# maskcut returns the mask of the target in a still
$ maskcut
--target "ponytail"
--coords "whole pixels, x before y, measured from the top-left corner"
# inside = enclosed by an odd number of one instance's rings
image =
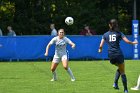
[[[118,25],[118,23],[116,19],[111,19],[109,23],[109,30],[112,31],[118,31],[119,30]]]

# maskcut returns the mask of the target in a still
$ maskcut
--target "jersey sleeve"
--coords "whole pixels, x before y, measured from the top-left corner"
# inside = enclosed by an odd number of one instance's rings
[[[125,37],[125,36],[121,31],[121,38]]]
[[[105,34],[102,36],[103,37],[101,38],[105,40],[106,38],[105,39]]]
[[[56,42],[56,37],[55,37],[48,43],[52,45],[53,44]]]
[[[72,42],[69,38],[65,37],[65,42],[69,44]]]

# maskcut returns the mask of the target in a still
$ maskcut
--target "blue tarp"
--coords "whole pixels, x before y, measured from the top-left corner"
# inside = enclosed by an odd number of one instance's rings
[[[47,58],[44,55],[46,46],[48,43],[53,37],[51,36],[20,36],[12,37],[2,36],[4,37],[0,37],[0,44],[2,45],[0,48],[0,59],[23,59],[21,60],[30,59],[43,59]],[[88,58],[89,59],[108,59],[107,50],[107,45],[105,44],[103,48],[103,53],[98,53],[98,49],[102,36],[66,36],[69,38],[76,44],[76,48],[73,50],[68,44],[67,50],[68,48],[69,54],[70,59],[84,59]],[[123,51],[125,58],[130,59],[134,58],[133,57],[133,45],[126,44],[125,42],[121,41],[121,43],[120,45]],[[50,47],[48,59],[49,58],[52,58],[54,53],[54,45]],[[128,36],[127,35],[128,39],[132,40],[133,39],[132,36]],[[139,59],[140,57],[140,46],[138,46],[139,50]],[[139,36],[139,40],[140,42],[140,38]]]

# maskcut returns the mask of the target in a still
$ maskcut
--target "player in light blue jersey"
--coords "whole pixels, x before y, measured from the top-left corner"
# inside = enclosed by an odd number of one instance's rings
[[[118,84],[118,80],[121,75],[123,85],[124,87],[124,93],[128,93],[127,83],[127,79],[125,73],[125,67],[124,60],[124,56],[120,47],[120,41],[123,40],[127,43],[130,44],[136,44],[139,42],[135,41],[133,42],[129,41],[123,33],[119,31],[118,26],[117,20],[116,19],[112,19],[109,23],[109,31],[104,34],[100,44],[99,49],[99,50],[97,51],[102,52],[102,48],[104,44],[105,41],[108,45],[108,54],[110,61],[110,63],[116,65],[118,68],[115,75],[114,85],[113,86],[115,89],[119,89]]]
[[[131,88],[131,90],[140,90],[140,74],[137,81],[137,85],[136,86]]]
[[[66,48],[67,44],[70,44],[72,48],[75,48],[75,45],[69,38],[65,37],[65,34],[64,29],[59,29],[58,34],[58,36],[54,37],[49,43],[46,48],[46,51],[45,56],[48,56],[48,52],[51,45],[54,44],[55,44],[55,52],[52,62],[51,66],[51,70],[53,75],[53,79],[52,77],[51,81],[56,81],[57,79],[56,73],[55,71],[60,61],[62,61],[63,66],[66,71],[67,71],[71,78],[71,81],[75,81],[75,77],[74,77],[72,72],[68,65],[68,57]]]

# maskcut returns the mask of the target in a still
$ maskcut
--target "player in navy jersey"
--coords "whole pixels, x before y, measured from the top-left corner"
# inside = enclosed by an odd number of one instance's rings
[[[118,68],[115,75],[115,78],[113,86],[115,89],[119,89],[118,84],[119,77],[121,76],[123,85],[124,87],[124,93],[128,93],[127,83],[127,79],[125,74],[125,70],[124,57],[120,47],[120,41],[123,40],[127,43],[130,44],[136,44],[139,42],[135,41],[133,42],[129,41],[123,33],[119,31],[118,27],[118,23],[116,19],[111,19],[109,23],[109,31],[104,34],[101,41],[98,52],[100,52],[98,53],[102,52],[102,48],[104,44],[105,41],[108,45],[108,54],[110,61],[110,63],[116,65]]]

